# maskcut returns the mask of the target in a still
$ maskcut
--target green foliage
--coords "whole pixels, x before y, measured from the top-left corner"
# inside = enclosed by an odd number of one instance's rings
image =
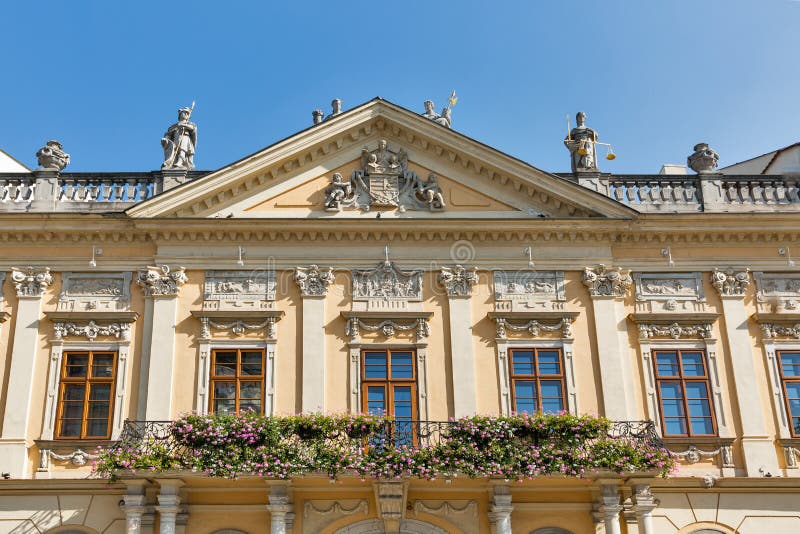
[[[565,414],[517,414],[509,416],[473,416],[442,424],[429,439],[421,439],[418,433],[400,433],[397,428],[408,423],[394,423],[391,418],[349,414],[337,415],[312,414],[284,417],[267,417],[252,413],[239,415],[187,415],[171,424],[169,438],[164,440],[147,439],[135,444],[123,443],[102,451],[96,465],[97,474],[110,478],[144,471],[191,470],[212,476],[232,478],[242,475],[255,475],[271,478],[285,479],[306,474],[326,474],[332,478],[345,474],[375,478],[500,477],[519,480],[544,475],[581,476],[588,470],[607,470],[623,473],[648,471],[666,475],[674,466],[674,460],[666,450],[654,447],[641,440],[607,437],[611,422],[603,418]]]

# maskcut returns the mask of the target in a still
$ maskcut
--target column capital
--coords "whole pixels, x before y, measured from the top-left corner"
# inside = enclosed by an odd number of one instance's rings
[[[137,284],[143,288],[146,297],[165,296],[177,296],[181,286],[187,282],[188,278],[183,267],[179,267],[173,270],[167,265],[151,266],[139,269],[137,281]]]
[[[643,484],[634,484],[632,497],[633,509],[636,512],[637,516],[650,512],[658,506],[658,502],[651,492],[649,484],[641,483]]]
[[[585,267],[582,279],[583,284],[586,286],[592,298],[601,297],[611,297],[620,298],[625,296],[633,285],[633,281],[629,270],[624,270],[618,267],[606,267],[603,263],[593,267]]]
[[[711,274],[711,281],[713,286],[717,291],[721,297],[734,297],[743,298],[750,283],[749,269],[737,270],[730,268],[723,270],[715,268]]]
[[[471,295],[473,286],[478,283],[477,269],[474,267],[470,269],[466,268],[459,264],[450,267],[446,266],[442,266],[439,274],[437,280],[446,290],[448,297],[470,297]]]
[[[49,267],[37,267],[29,266],[24,268],[12,268],[11,277],[15,287],[18,297],[33,297],[37,298],[41,297],[44,291],[52,284],[53,280]]]
[[[315,264],[311,264],[306,267],[297,266],[294,275],[294,279],[300,288],[302,297],[324,297],[327,293],[327,287],[335,281],[332,267],[322,268]]]

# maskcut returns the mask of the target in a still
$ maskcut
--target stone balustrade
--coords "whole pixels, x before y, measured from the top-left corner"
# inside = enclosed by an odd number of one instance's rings
[[[800,177],[788,175],[758,175],[740,176],[712,173],[693,175],[609,175],[594,173],[576,176],[578,183],[604,194],[641,212],[650,213],[741,212],[800,211]],[[572,174],[561,174],[565,179],[577,180]]]
[[[44,170],[31,173],[8,173],[0,174],[0,211],[79,212],[102,212],[121,211],[137,203],[148,199],[185,181],[191,181],[208,173],[204,171],[181,172],[169,171],[161,171],[130,173],[62,173]]]

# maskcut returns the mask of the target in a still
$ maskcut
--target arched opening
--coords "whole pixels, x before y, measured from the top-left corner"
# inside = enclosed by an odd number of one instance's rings
[[[248,534],[244,531],[243,531],[235,529],[222,529],[214,532],[211,534]]]
[[[534,530],[530,534],[574,534],[570,531],[559,527],[545,527]]]
[[[346,526],[336,530],[334,534],[385,534],[384,524],[381,519],[369,519]],[[448,534],[446,531],[432,524],[417,520],[409,519],[402,519],[400,526],[400,534]]]

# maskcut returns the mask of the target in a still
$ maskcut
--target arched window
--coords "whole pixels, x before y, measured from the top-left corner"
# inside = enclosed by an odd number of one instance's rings
[[[574,534],[570,531],[559,527],[545,527],[534,530],[530,534]]]

